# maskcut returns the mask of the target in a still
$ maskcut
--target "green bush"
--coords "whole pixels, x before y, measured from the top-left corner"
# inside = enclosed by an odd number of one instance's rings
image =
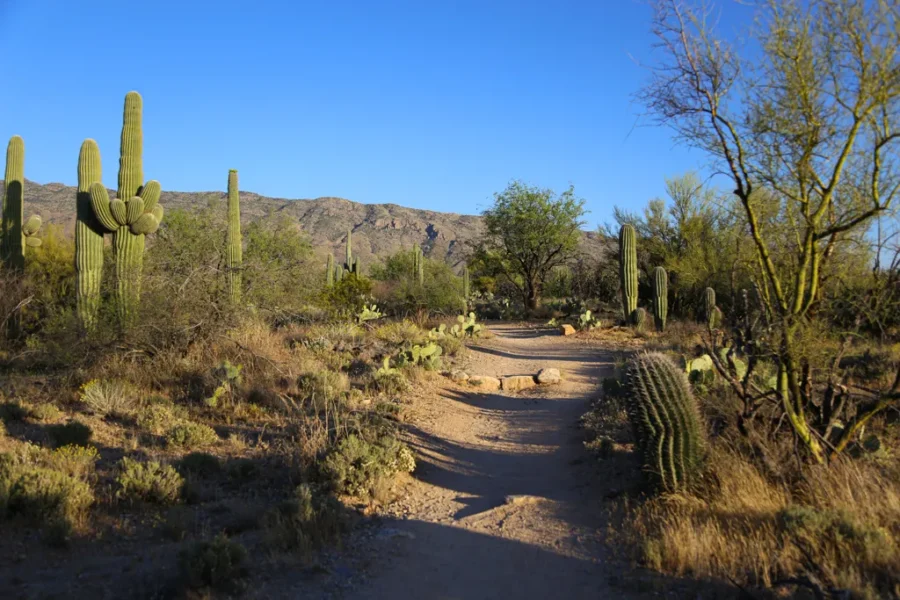
[[[174,406],[162,403],[152,403],[140,409],[137,415],[136,422],[138,427],[158,436],[171,427],[181,419],[181,415],[175,411]]]
[[[374,443],[370,443],[356,434],[351,434],[340,441],[324,460],[322,468],[327,478],[337,492],[363,498],[371,497],[375,488],[382,483],[384,478],[391,477],[399,472],[412,472],[415,468],[415,459],[409,448],[390,434],[382,436]]]
[[[397,315],[408,315],[422,309],[441,314],[453,314],[464,309],[463,286],[462,278],[454,274],[450,266],[442,261],[423,257],[423,284],[419,283],[415,267],[415,250],[404,250],[387,257],[382,265],[373,265],[372,277],[382,283],[377,292],[378,301],[389,313]]]
[[[215,430],[207,425],[188,421],[184,421],[169,429],[166,433],[166,439],[168,444],[172,446],[189,449],[212,445],[219,441],[218,435],[216,434]]]
[[[197,542],[179,553],[179,568],[187,586],[198,591],[207,588],[227,592],[234,592],[240,590],[241,580],[246,574],[245,562],[247,558],[247,550],[239,543],[229,539],[223,532],[210,541]]]
[[[179,462],[179,470],[186,475],[188,474],[199,477],[208,477],[216,475],[220,473],[222,469],[221,462],[217,457],[207,453],[199,452],[191,452],[183,457]]]
[[[305,554],[326,545],[338,542],[344,526],[342,507],[339,501],[331,495],[314,494],[309,485],[301,484],[295,491],[294,496],[266,514],[263,520],[268,545],[283,551],[292,551]]]
[[[66,532],[80,525],[84,520],[88,510],[94,500],[93,492],[88,484],[58,471],[49,468],[17,464],[6,455],[2,456],[8,457],[0,461],[0,516],[21,517],[33,525],[47,525],[61,529]]]
[[[66,445],[51,451],[47,460],[47,466],[73,477],[84,479],[93,473],[99,456],[97,449],[92,446]]]
[[[42,404],[35,405],[30,408],[30,417],[40,421],[53,421],[59,419],[64,413],[52,403],[44,403]]]
[[[298,387],[303,397],[319,410],[323,410],[327,402],[333,402],[339,400],[350,388],[349,378],[344,374],[329,370],[322,370],[317,372],[302,374],[298,380]]]
[[[86,383],[81,387],[79,396],[81,401],[89,408],[96,413],[103,415],[117,414],[122,415],[130,413],[135,407],[137,403],[137,398],[132,388],[124,382],[118,381],[105,381],[94,379]]]
[[[126,457],[120,461],[118,474],[116,480],[119,487],[115,497],[128,502],[140,501],[164,505],[176,503],[180,497],[184,481],[181,475],[171,466],[152,461],[145,463]]]
[[[91,428],[87,425],[78,421],[72,421],[68,423],[49,426],[47,431],[56,447],[71,445],[87,446],[93,434]]]

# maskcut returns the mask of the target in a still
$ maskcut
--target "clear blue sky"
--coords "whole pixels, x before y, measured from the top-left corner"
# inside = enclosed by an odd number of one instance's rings
[[[0,140],[22,134],[26,143],[26,177],[35,181],[75,184],[78,147],[87,136],[98,140],[104,161],[104,182],[115,187],[122,105],[126,91],[138,90],[144,97],[145,174],[172,191],[224,190],[229,167],[239,169],[242,189],[282,198],[338,196],[365,203],[383,203],[474,214],[489,206],[493,195],[514,178],[560,191],[573,183],[576,193],[587,200],[588,228],[608,220],[614,204],[634,209],[663,192],[663,178],[704,166],[705,157],[674,145],[668,130],[640,125],[640,107],[629,98],[647,74],[637,63],[650,57],[649,6],[634,0],[470,0],[194,1],[0,0],[0,56],[4,56],[3,89],[0,99]]]

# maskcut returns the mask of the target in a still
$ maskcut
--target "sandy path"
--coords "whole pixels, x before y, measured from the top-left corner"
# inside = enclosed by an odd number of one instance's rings
[[[342,597],[382,599],[411,598],[457,599],[506,598],[579,598],[622,597],[606,587],[613,568],[605,560],[599,538],[606,527],[601,504],[611,482],[599,481],[584,450],[577,421],[597,392],[600,377],[612,371],[611,355],[551,332],[510,325],[491,326],[496,337],[470,349],[466,369],[468,373],[489,375],[532,374],[545,367],[559,367],[566,380],[561,384],[514,394],[480,393],[448,383],[442,393],[416,400],[409,437],[419,456],[419,466],[403,501],[393,509],[394,515],[377,536],[381,540],[367,582],[348,591]]]

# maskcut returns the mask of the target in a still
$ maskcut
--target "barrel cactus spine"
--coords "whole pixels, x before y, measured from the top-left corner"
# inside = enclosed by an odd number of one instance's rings
[[[653,272],[652,285],[653,283],[653,300],[652,307],[656,329],[660,332],[664,331],[667,317],[668,301],[667,274],[663,267],[656,267]]]
[[[103,267],[104,229],[97,219],[91,205],[90,189],[93,184],[102,181],[102,167],[98,144],[92,139],[87,139],[82,144],[79,155],[78,166],[78,185],[76,195],[75,259],[76,281],[76,299],[77,313],[82,326],[87,329],[92,329],[95,324],[100,300],[100,289]]]
[[[231,301],[236,304],[240,303],[242,287],[242,240],[240,216],[240,204],[238,174],[237,170],[231,169],[228,174],[227,191],[228,224],[227,229],[227,268],[229,289]]]
[[[619,237],[619,253],[620,283],[624,316],[627,322],[637,306],[638,298],[638,273],[636,249],[636,235],[633,226],[626,224],[620,228]]]
[[[116,296],[118,316],[122,325],[130,324],[136,316],[140,298],[140,285],[146,235],[154,233],[158,228],[163,216],[163,209],[159,202],[161,190],[158,182],[150,181],[143,185],[142,142],[142,98],[137,92],[129,92],[125,99],[120,151],[117,197],[110,201],[106,188],[99,182],[93,183],[90,188],[91,205],[99,223],[113,235],[113,247],[116,264]]]
[[[629,364],[626,383],[628,391],[626,408],[636,436],[637,445],[642,455],[645,471],[666,490],[675,491],[684,488],[697,473],[701,465],[705,444],[705,436],[698,408],[685,375],[669,358],[660,353],[647,353],[636,356]]]

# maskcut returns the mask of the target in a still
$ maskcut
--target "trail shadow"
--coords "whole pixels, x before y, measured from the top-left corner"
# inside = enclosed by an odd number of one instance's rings
[[[545,337],[560,337],[561,333],[555,329],[542,329],[521,327],[511,328],[498,328],[499,333],[495,332],[500,338],[527,339],[533,339]]]
[[[535,362],[542,361],[561,361],[584,362],[598,362],[603,355],[598,353],[596,356],[580,353],[575,354],[562,352],[555,354],[537,354],[519,353],[483,346],[477,346],[473,345],[468,348],[471,352],[488,354],[509,359]]]

